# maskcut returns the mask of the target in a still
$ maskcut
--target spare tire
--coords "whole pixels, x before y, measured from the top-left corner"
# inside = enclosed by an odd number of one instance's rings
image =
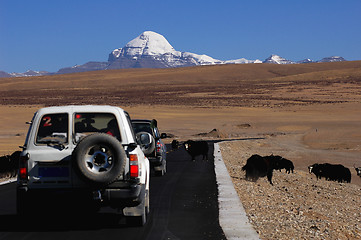
[[[84,138],[79,142],[73,152],[72,157],[73,166],[75,170],[85,181],[98,187],[101,186],[105,186],[113,182],[123,173],[126,161],[126,154],[120,142],[113,136],[103,133],[95,133]]]
[[[155,150],[155,141],[154,137],[150,134],[146,132],[138,132],[136,135],[137,142],[141,144],[140,145],[141,149],[146,156],[151,155]],[[151,143],[146,145],[142,144],[141,143],[140,139],[142,135],[145,135],[143,134],[149,135],[149,136]]]

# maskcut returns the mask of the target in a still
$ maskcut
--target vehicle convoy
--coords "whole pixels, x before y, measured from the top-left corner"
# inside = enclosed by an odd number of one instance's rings
[[[167,172],[166,161],[167,151],[166,146],[161,139],[167,135],[163,133],[162,136],[159,131],[157,122],[155,119],[151,120],[145,120],[133,119],[132,122],[133,129],[138,139],[142,134],[147,133],[151,134],[152,138],[151,144],[143,146],[143,151],[150,162],[151,166],[154,170],[157,176],[162,176]]]
[[[36,213],[46,206],[54,210],[61,210],[73,205],[85,213],[95,212],[105,206],[109,206],[124,214],[128,223],[135,225],[145,225],[146,217],[149,212],[149,188],[150,166],[149,161],[141,150],[142,146],[151,144],[151,134],[143,132],[137,139],[133,131],[129,114],[119,107],[107,106],[90,106],[70,106],[48,107],[38,110],[34,115],[30,125],[23,149],[20,155],[19,170],[17,185],[17,208],[18,214],[25,214]]]

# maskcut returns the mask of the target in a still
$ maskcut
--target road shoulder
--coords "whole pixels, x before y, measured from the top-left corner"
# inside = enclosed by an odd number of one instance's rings
[[[15,182],[17,181],[17,178],[13,178],[7,179],[9,178],[3,178],[5,179],[0,179],[0,186],[3,185]]]
[[[218,143],[214,143],[214,159],[216,178],[218,185],[218,190],[219,194],[218,198],[219,206],[219,221],[222,228],[228,240],[239,239],[260,239],[258,234],[249,222],[242,204],[238,196],[222,158],[222,155]]]

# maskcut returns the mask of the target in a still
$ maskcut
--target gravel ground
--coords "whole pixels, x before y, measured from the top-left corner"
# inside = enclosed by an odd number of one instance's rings
[[[274,171],[273,179],[274,186],[270,185],[266,178],[260,178],[255,182],[245,181],[245,174],[241,169],[245,164],[247,159],[254,153],[249,151],[249,146],[241,141],[219,143],[223,158],[236,190],[245,209],[248,217],[251,223],[259,234],[261,239],[361,239],[361,187],[357,185],[348,183],[340,183],[323,180],[317,180],[315,176],[296,168],[295,172],[290,174],[284,172]]]

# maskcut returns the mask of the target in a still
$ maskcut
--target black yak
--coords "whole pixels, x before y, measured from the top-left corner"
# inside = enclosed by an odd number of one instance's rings
[[[208,149],[209,151],[208,143],[205,141],[195,141],[189,140],[183,143],[185,149],[191,156],[193,161],[195,161],[195,157],[199,155],[201,155],[203,156],[203,160],[208,160]]]
[[[0,175],[3,176],[15,177],[18,169],[19,159],[20,155],[20,151],[16,151],[9,155],[5,155],[0,157]]]
[[[246,179],[249,180],[256,181],[258,178],[267,176],[267,178],[271,185],[273,185],[272,180],[274,165],[274,161],[269,157],[263,157],[259,155],[255,154],[250,157],[247,161],[246,165],[243,166],[241,170],[246,171]]]
[[[179,143],[179,141],[175,140],[174,139],[171,143],[171,144],[173,150],[178,149]]]
[[[285,169],[287,173],[294,172],[294,167],[293,162],[287,159],[280,156],[277,156],[271,155],[267,157],[272,160],[270,161],[274,161],[274,169],[281,171],[281,169]]]
[[[293,172],[294,168],[293,162],[280,156],[276,156],[272,155],[268,156],[261,156],[256,154],[254,155],[253,155],[247,160],[246,165],[242,167],[242,171],[246,171],[246,179],[249,180],[256,181],[258,178],[267,176],[267,178],[271,185],[273,185],[272,181],[273,171],[274,169],[278,170],[285,169],[287,173]]]
[[[317,179],[324,177],[327,180],[332,181],[345,182],[350,183],[351,181],[351,173],[349,169],[340,164],[328,164],[330,163],[317,164],[317,163],[312,165],[308,166],[309,172],[315,174]]]

